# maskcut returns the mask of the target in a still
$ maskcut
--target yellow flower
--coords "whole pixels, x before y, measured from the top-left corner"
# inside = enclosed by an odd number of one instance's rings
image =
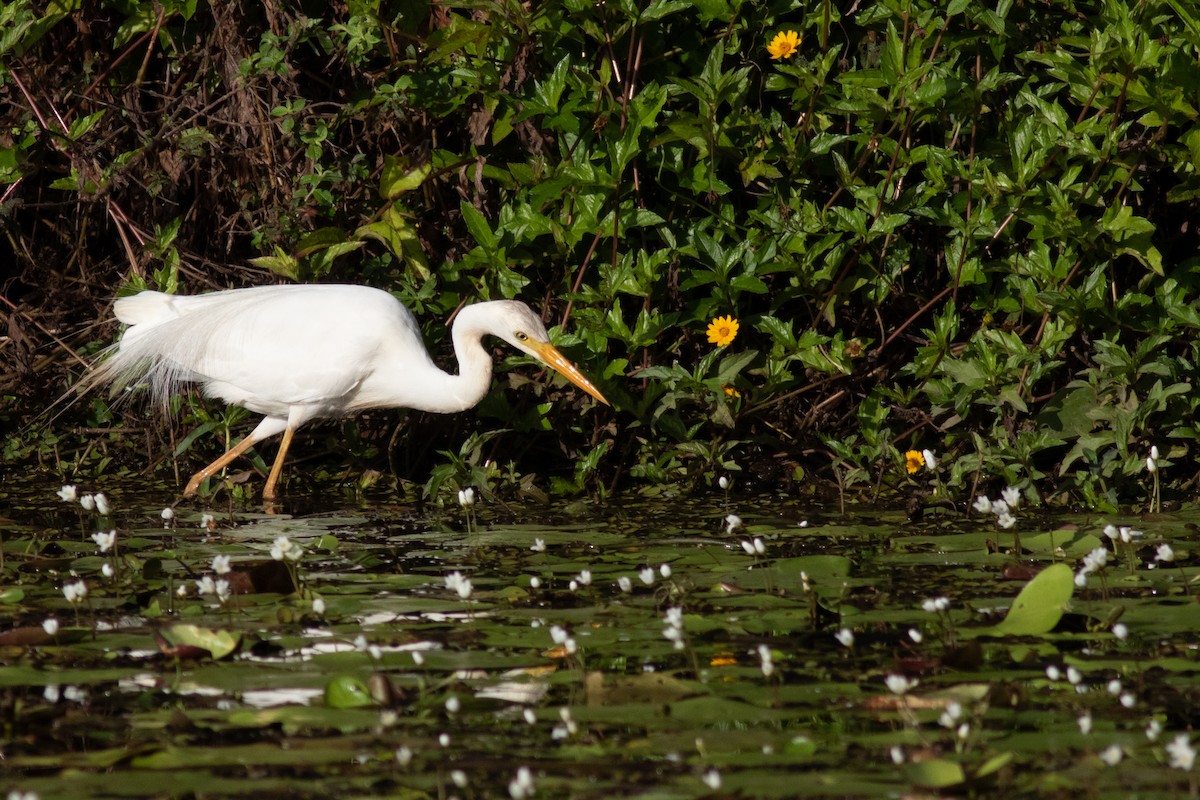
[[[731,316],[713,318],[707,329],[708,341],[722,347],[732,342],[738,333],[739,327],[738,321]]]
[[[740,392],[734,387],[725,383],[722,388],[723,388],[724,393],[728,396],[739,400],[742,396]]]
[[[923,454],[919,451],[911,450],[906,452],[905,458],[907,473],[912,474],[918,472],[921,468],[925,466],[925,460]]]
[[[772,59],[788,58],[798,52],[801,39],[798,33],[792,30],[777,33],[768,45],[767,49]]]

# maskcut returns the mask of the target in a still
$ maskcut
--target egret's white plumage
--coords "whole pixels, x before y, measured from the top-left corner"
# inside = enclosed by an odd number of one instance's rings
[[[369,287],[346,285],[288,285],[229,290],[188,297],[147,291],[115,301],[116,318],[131,327],[86,384],[112,383],[119,387],[143,381],[158,400],[165,400],[184,382],[201,382],[205,394],[265,415],[263,420],[243,441],[193,477],[184,493],[194,494],[202,480],[216,473],[256,442],[283,432],[279,453],[264,488],[264,498],[272,498],[293,432],[311,419],[346,416],[371,407],[404,407],[443,413],[458,412],[476,405],[489,389],[493,361],[480,339],[493,334],[555,369],[596,399],[608,401],[550,342],[541,320],[522,302],[501,300],[468,305],[459,312],[451,331],[460,373],[451,375],[436,366],[426,351],[414,315],[389,293]]]

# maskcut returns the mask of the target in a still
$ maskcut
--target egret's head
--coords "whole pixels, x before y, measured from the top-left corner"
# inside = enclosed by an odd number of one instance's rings
[[[525,303],[509,300],[500,300],[466,306],[459,314],[459,321],[467,322],[466,316],[472,325],[482,332],[494,335],[556,370],[577,386],[599,401],[608,404],[607,400],[593,384],[564,356],[550,343],[548,334],[540,318]]]

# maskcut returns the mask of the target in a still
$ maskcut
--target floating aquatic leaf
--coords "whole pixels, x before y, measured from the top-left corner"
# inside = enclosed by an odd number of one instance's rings
[[[956,762],[939,758],[933,758],[906,764],[904,771],[906,777],[913,785],[926,789],[946,789],[963,785],[966,781],[966,775],[961,765]]]
[[[160,633],[168,648],[163,651],[171,655],[179,655],[192,658],[192,654],[185,652],[189,649],[207,652],[214,659],[222,659],[236,651],[241,641],[241,634],[233,631],[203,627],[191,624],[179,623],[163,629]],[[172,647],[175,652],[169,652]]]
[[[373,705],[374,701],[366,683],[356,676],[344,675],[338,675],[328,681],[325,688],[325,703],[331,708],[358,708]]]
[[[1014,601],[1005,619],[993,627],[980,633],[996,636],[1013,635],[1035,636],[1049,633],[1059,622],[1075,588],[1073,571],[1062,563],[1047,567],[1025,586]]]

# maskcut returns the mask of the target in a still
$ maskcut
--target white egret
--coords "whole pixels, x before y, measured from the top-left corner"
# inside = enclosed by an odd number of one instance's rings
[[[504,300],[467,305],[458,313],[451,334],[460,372],[455,376],[438,368],[425,350],[417,322],[410,311],[386,291],[355,285],[287,285],[245,288],[184,297],[149,290],[115,301],[115,315],[129,326],[109,356],[85,382],[86,387],[108,382],[119,388],[143,381],[161,403],[185,382],[201,382],[206,395],[266,415],[248,436],[190,478],[184,495],[194,495],[203,480],[215,474],[256,443],[280,433],[284,434],[263,491],[264,500],[273,500],[286,454],[296,429],[312,419],[348,416],[368,408],[403,407],[438,413],[460,412],[477,404],[487,394],[492,374],[492,358],[480,340],[492,334],[558,371],[598,401],[608,401],[551,343],[540,319],[523,302]]]

